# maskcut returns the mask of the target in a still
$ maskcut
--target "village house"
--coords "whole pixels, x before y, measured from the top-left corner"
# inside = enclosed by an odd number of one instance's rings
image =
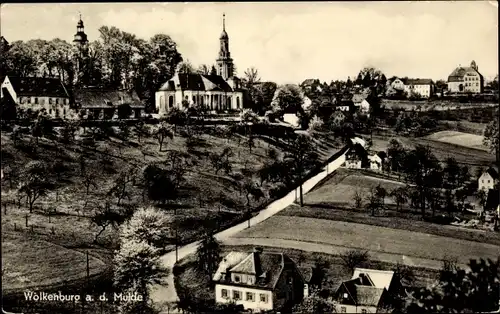
[[[371,155],[368,157],[369,161],[369,166],[371,170],[375,170],[379,171],[382,170],[383,162],[383,158],[379,155],[381,154],[373,154],[375,155]]]
[[[402,293],[403,289],[400,281],[395,275],[393,271],[386,271],[369,269],[355,268],[351,280],[343,282],[334,294],[333,299],[337,303],[336,307],[337,313],[370,313],[385,312],[391,305],[394,296]]]
[[[213,277],[213,281],[215,284],[215,301],[218,303],[228,303],[233,302],[255,312],[273,310],[277,310],[290,307],[302,300],[304,291],[304,280],[294,261],[285,254],[281,253],[263,252],[261,248],[256,248],[252,253],[236,252],[231,252],[224,257]]]
[[[44,109],[51,118],[65,118],[70,109],[70,94],[60,79],[56,78],[26,77],[6,76],[1,83],[2,97],[5,89],[21,108],[25,109],[40,110]]]
[[[369,114],[370,106],[370,105],[366,98],[368,96],[366,92],[361,92],[363,93],[357,93],[353,95],[352,100],[353,103],[358,112],[364,113],[365,114]]]
[[[428,98],[434,95],[435,90],[434,85],[432,79],[424,79],[416,78],[418,79],[404,78],[400,78],[394,77],[390,83],[390,87],[395,90],[402,92],[408,96],[409,96],[413,93],[423,98]]]
[[[86,116],[91,119],[103,120],[108,119],[118,118],[118,112],[121,105],[128,105],[130,110],[128,117],[120,117],[125,119],[130,118],[139,118],[143,116],[145,112],[145,106],[139,98],[136,92],[132,90],[128,91],[124,90],[111,89],[91,87],[86,87],[84,88],[77,88],[73,91],[75,108],[80,114],[80,116]]]
[[[291,125],[296,128],[300,127],[300,120],[298,114],[298,112],[292,111],[285,111],[283,115],[283,121]],[[303,100],[302,109],[307,112],[312,103],[312,100],[308,97],[304,95],[303,96]]]
[[[200,74],[192,74],[176,72],[174,76],[162,85],[159,90],[155,93],[155,104],[156,110],[160,115],[165,114],[173,108],[184,109],[185,104],[189,107],[196,106],[203,108],[209,111],[220,111],[239,110],[243,109],[243,92],[240,81],[234,74],[234,69],[233,60],[230,55],[228,34],[225,30],[225,16],[223,16],[223,30],[220,39],[220,47],[218,59],[216,61],[216,69],[217,73],[208,75]]]
[[[472,61],[470,67],[466,67],[458,66],[448,77],[447,86],[448,84],[448,91],[452,93],[471,93],[478,94],[483,92],[484,88],[484,78],[480,72],[478,71],[478,67],[474,60]]]
[[[491,167],[482,173],[482,174],[478,179],[478,190],[485,190],[487,193],[490,189],[494,189],[495,184],[497,184],[499,179],[499,175],[497,171],[493,168]]]

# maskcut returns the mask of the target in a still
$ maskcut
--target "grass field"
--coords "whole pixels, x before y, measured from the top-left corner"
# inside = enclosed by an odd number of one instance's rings
[[[388,192],[405,184],[392,181],[356,174],[356,172],[341,168],[336,171],[336,173],[318,187],[309,192],[304,197],[304,203],[312,207],[316,204],[323,204],[354,205],[354,196],[357,191],[364,196],[369,195],[371,189],[381,184]],[[393,202],[391,197],[385,197],[385,203],[389,204]]]
[[[440,119],[439,124],[444,126],[448,129],[466,133],[474,134],[482,136],[485,129],[487,125],[487,123],[482,123],[472,122],[465,120],[455,121],[445,120],[441,120]]]
[[[72,281],[86,276],[86,256],[84,253],[62,247],[42,240],[38,240],[25,235],[3,232],[2,237],[2,275],[3,291],[13,290],[41,286],[48,286],[66,281]],[[89,262],[90,276],[97,274],[104,270],[106,266],[104,262],[89,254]]]
[[[480,108],[494,107],[499,105],[494,103],[462,103],[454,101],[444,100],[427,101],[427,100],[416,101],[402,100],[398,100],[382,99],[382,106],[386,108],[391,109],[400,108],[407,111],[416,110],[426,111],[433,110],[441,111],[444,110],[455,110],[459,109]]]
[[[441,260],[446,257],[452,256],[457,258],[459,263],[465,264],[472,258],[491,258],[495,259],[499,256],[500,246],[444,237],[423,233],[397,229],[354,223],[334,221],[331,220],[280,215],[271,217],[267,220],[240,233],[235,237],[248,238],[263,238],[292,240],[304,242],[304,246],[308,243],[317,243],[394,254],[433,260]]]
[[[229,158],[232,166],[232,176],[236,173],[255,173],[264,162],[268,161],[267,150],[274,145],[262,139],[256,139],[251,153],[245,143],[244,137],[234,135],[229,138],[223,138],[207,129],[200,137],[200,142],[189,151],[186,144],[187,136],[181,132],[183,128],[178,128],[175,137],[164,144],[163,150],[159,151],[157,141],[150,137],[139,140],[135,136],[123,141],[117,137],[97,142],[95,147],[83,146],[81,142],[66,144],[51,140],[40,138],[36,151],[31,150],[33,139],[28,135],[24,135],[20,144],[14,145],[9,134],[2,131],[1,138],[2,167],[21,167],[31,160],[39,160],[51,162],[62,161],[67,168],[59,178],[52,174],[50,178],[55,184],[55,188],[36,202],[34,211],[30,213],[24,201],[15,205],[17,181],[12,184],[12,190],[8,181],[2,179],[2,233],[7,232],[20,235],[31,234],[33,238],[58,244],[52,250],[61,249],[61,253],[54,253],[54,263],[66,264],[66,254],[74,249],[91,248],[109,264],[109,254],[116,246],[118,238],[118,230],[109,225],[99,237],[99,244],[94,243],[94,238],[101,229],[90,221],[96,209],[109,201],[114,209],[124,205],[139,206],[147,203],[138,180],[127,187],[128,196],[117,206],[117,199],[108,194],[121,169],[128,167],[135,167],[139,170],[138,179],[142,176],[141,170],[148,164],[163,164],[171,151],[184,152],[193,163],[185,175],[177,198],[168,203],[167,214],[176,215],[175,222],[180,240],[184,242],[195,239],[208,229],[227,226],[242,219],[247,201],[245,195],[241,193],[234,178],[222,172],[216,174],[208,158],[209,153],[220,153],[226,147],[232,148],[233,156]],[[80,155],[84,155],[87,167],[103,167],[97,173],[95,179],[96,186],[91,187],[87,196],[80,171],[80,164],[78,160]],[[339,150],[339,146],[334,138],[326,134],[315,134],[321,145],[317,150],[324,159]],[[265,197],[258,201],[252,200],[250,207],[257,207],[269,200],[268,191],[274,185],[264,184],[263,188]],[[20,245],[18,236],[4,239],[3,245],[11,248],[19,246],[29,247],[29,242]],[[26,259],[26,264],[22,259],[21,266],[26,270],[30,268],[31,259]],[[274,146],[282,154],[282,145]],[[48,271],[47,278],[56,278]],[[173,245],[166,243],[167,249]],[[12,254],[10,250],[5,254]]]
[[[483,145],[483,136],[474,134],[470,134],[461,132],[453,131],[441,131],[432,134],[426,137],[426,139],[466,147],[485,151],[489,153],[489,148]]]

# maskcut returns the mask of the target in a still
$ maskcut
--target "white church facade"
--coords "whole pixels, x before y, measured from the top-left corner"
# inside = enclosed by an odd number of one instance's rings
[[[223,18],[223,29],[220,39],[220,47],[218,59],[216,61],[216,74],[207,75],[203,74],[180,73],[176,72],[173,77],[162,85],[155,95],[155,103],[156,111],[161,115],[166,113],[173,108],[183,109],[187,106],[195,106],[210,111],[224,111],[239,110],[243,109],[243,91],[241,88],[239,79],[233,75],[234,70],[233,61],[230,55],[229,48],[229,39],[225,29],[225,15]]]

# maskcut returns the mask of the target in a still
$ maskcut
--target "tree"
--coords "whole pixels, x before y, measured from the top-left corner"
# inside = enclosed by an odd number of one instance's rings
[[[217,75],[217,72],[215,66],[212,65],[210,72],[210,75]]]
[[[343,265],[352,273],[356,267],[360,266],[361,265],[369,260],[369,256],[368,251],[367,251],[350,250],[340,255]]]
[[[334,304],[314,294],[306,297],[298,304],[293,307],[293,313],[336,313]]]
[[[299,87],[295,85],[287,84],[289,85],[284,85],[277,88],[272,100],[271,105],[274,111],[278,116],[282,116],[286,112],[291,112],[295,113],[302,112],[303,108],[302,106],[304,101],[302,93]]]
[[[191,74],[195,73],[195,70],[189,60],[185,60],[187,61],[180,62],[177,67],[177,71],[181,74]]]
[[[107,227],[111,226],[117,230],[118,226],[124,222],[126,217],[111,207],[110,203],[107,200],[103,206],[97,206],[91,219],[91,223],[101,228],[99,232],[95,235],[94,243],[97,243],[99,237],[107,228]]]
[[[133,131],[137,137],[139,143],[141,143],[141,141],[142,137],[146,137],[150,135],[150,128],[142,121],[138,121],[134,124]]]
[[[148,207],[143,207],[134,212],[128,223],[123,225],[121,231],[121,240],[126,242],[128,241],[145,242],[149,245],[161,250],[163,249],[165,245],[172,237],[172,226],[173,222],[171,216],[166,215],[164,212],[150,206]]]
[[[167,200],[174,199],[177,197],[177,190],[173,180],[167,171],[155,165],[147,165],[143,172],[144,185],[146,192],[147,190],[148,198],[152,201],[157,201],[165,204]]]
[[[19,186],[18,187],[18,192],[21,194],[25,194],[28,201],[30,214],[33,212],[33,206],[36,201],[41,197],[46,195],[50,185],[48,178],[49,174],[48,168],[46,164],[40,161],[31,161],[25,165],[21,173]]]
[[[393,198],[396,203],[396,210],[399,211],[400,207],[400,205],[406,203],[408,199],[407,195],[406,188],[402,187],[400,187],[391,191],[390,196],[393,197]]]
[[[358,209],[362,207],[363,199],[360,191],[358,190],[356,190],[354,196],[353,195],[354,203],[355,205]]]
[[[495,114],[495,119],[488,124],[485,129],[483,135],[484,136],[483,140],[483,144],[489,148],[491,152],[495,154],[497,162],[500,162],[500,156],[499,127],[499,123],[498,119],[499,113],[498,109],[496,109]]]
[[[126,197],[130,200],[130,195],[128,190],[128,186],[134,182],[137,174],[135,168],[125,168],[120,171],[116,177],[113,182],[113,186],[111,188],[108,193],[109,196],[113,196],[117,198],[117,206],[119,206],[121,201]]]
[[[446,159],[445,164],[444,171],[445,177],[448,182],[452,187],[456,187],[459,182],[459,178],[460,176],[461,170],[459,165],[454,157],[450,157]]]
[[[404,156],[405,152],[403,145],[396,139],[391,139],[389,143],[389,145],[387,149],[387,154],[390,159],[391,169],[393,171],[400,171],[402,168],[404,160]]]
[[[300,195],[300,205],[303,206],[303,188],[302,190],[303,179],[306,172],[319,164],[319,156],[309,137],[304,135],[298,135],[292,144],[289,151],[285,153],[285,158],[289,163],[290,167],[290,171],[295,175],[299,183]]]
[[[372,216],[375,216],[375,212],[379,209],[382,208],[382,201],[380,196],[383,192],[376,187],[375,187],[371,189],[370,193],[371,194],[367,196],[367,207],[370,211]]]
[[[209,75],[210,73],[211,66],[210,68],[210,66],[206,64],[203,64],[198,67],[197,72],[199,74],[205,75]]]
[[[405,313],[457,313],[490,312],[498,309],[499,304],[500,282],[500,257],[496,261],[489,259],[471,260],[468,265],[471,270],[467,271],[456,267],[443,268],[438,285],[433,287],[428,287],[420,289],[414,292],[405,309]]]
[[[163,145],[164,141],[168,138],[172,140],[174,136],[174,134],[169,125],[163,122],[158,125],[154,126],[152,132],[154,138],[157,139],[159,146],[159,150],[161,153]]]
[[[230,173],[232,169],[231,164],[229,160],[229,158],[233,156],[234,154],[230,148],[228,148],[223,150],[220,154],[214,153],[211,154],[209,158],[212,166],[215,171],[216,176],[220,170],[224,170],[228,175]]]
[[[143,241],[130,240],[132,241],[122,241],[120,249],[114,259],[114,283],[121,291],[128,292],[137,293],[143,298],[139,309],[134,309],[134,313],[152,313],[145,311],[150,294],[149,287],[153,285],[166,284],[164,279],[168,274],[168,270],[162,264],[159,254],[159,250]]]
[[[206,273],[209,278],[211,278],[214,272],[215,272],[220,261],[221,248],[220,244],[211,232],[203,238],[198,247],[196,252],[198,265],[200,270]]]

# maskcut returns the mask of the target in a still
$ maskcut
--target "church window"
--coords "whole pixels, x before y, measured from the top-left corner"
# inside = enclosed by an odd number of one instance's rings
[[[34,103],[36,104],[40,103],[38,101],[38,99],[36,96],[34,99]]]
[[[240,99],[238,96],[236,99],[236,105],[237,109],[240,109]]]
[[[194,96],[192,96],[192,100],[193,104],[196,104],[196,97]]]
[[[169,97],[169,107],[170,109],[173,105],[174,101],[174,98],[171,94]]]

